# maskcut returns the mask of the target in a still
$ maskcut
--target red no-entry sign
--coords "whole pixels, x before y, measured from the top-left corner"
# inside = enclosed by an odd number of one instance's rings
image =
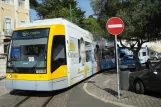
[[[119,83],[120,85],[119,78],[119,64],[117,58],[118,60],[118,55],[117,40],[117,35],[121,33],[122,32],[124,28],[124,24],[122,20],[120,18],[116,17],[113,17],[111,18],[107,21],[106,26],[107,29],[110,34],[115,35],[115,45],[116,59],[117,74],[118,85],[117,83],[118,91],[118,98],[120,98],[120,90]]]
[[[113,17],[109,19],[106,24],[106,27],[109,33],[113,35],[117,35],[121,33],[124,29],[124,24],[122,20],[120,18],[116,17]]]

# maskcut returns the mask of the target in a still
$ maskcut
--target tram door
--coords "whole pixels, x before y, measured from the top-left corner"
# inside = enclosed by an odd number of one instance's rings
[[[65,36],[63,35],[57,35],[53,37],[52,47],[51,54],[51,74],[53,72],[61,66],[63,65],[67,65],[66,54],[66,49],[65,40]]]

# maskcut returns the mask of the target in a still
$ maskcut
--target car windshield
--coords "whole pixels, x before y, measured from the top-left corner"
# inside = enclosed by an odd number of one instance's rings
[[[123,59],[126,60],[134,60],[134,59],[133,55],[126,55],[128,56],[124,56]]]

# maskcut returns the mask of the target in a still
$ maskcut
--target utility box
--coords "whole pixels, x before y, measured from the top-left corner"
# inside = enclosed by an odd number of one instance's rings
[[[120,85],[120,89],[123,90],[128,90],[129,88],[129,73],[130,71],[125,69],[124,70],[120,70],[119,75]]]

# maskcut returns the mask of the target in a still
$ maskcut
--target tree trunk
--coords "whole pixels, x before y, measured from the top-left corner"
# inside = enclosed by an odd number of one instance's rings
[[[141,69],[141,65],[140,61],[137,50],[136,52],[132,52],[134,53],[134,57],[135,61],[136,71],[139,71]]]

